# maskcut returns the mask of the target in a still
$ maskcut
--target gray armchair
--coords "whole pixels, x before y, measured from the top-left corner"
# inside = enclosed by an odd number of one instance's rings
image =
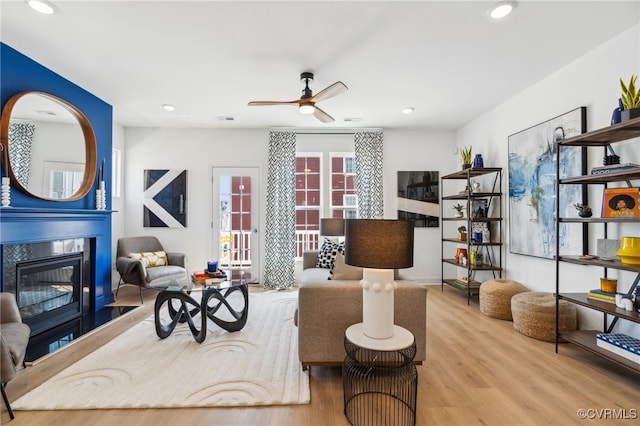
[[[167,252],[157,238],[152,236],[140,236],[136,237],[118,238],[116,254],[116,268],[120,276],[120,278],[116,292],[116,298],[121,284],[127,284],[139,286],[140,290],[140,299],[143,304],[142,289],[152,287],[152,282],[157,279],[171,275],[182,273],[186,273],[186,256],[182,253],[177,253]],[[150,267],[145,267],[142,261],[130,257],[130,253],[157,252],[159,251],[165,251],[167,258],[167,265]]]
[[[5,387],[7,383],[15,377],[20,369],[24,366],[24,359],[31,331],[29,326],[23,323],[18,308],[15,297],[12,293],[0,292],[0,371],[1,391],[3,399],[11,419],[13,419],[14,415],[7,396]]]

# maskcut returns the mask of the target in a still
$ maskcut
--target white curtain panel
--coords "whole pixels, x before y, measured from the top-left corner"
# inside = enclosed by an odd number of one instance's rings
[[[265,248],[264,288],[281,289],[288,288],[294,285],[295,275],[295,169],[296,147],[296,133],[288,131],[270,131],[269,142],[268,174],[267,189]]]
[[[359,131],[354,134],[355,167],[356,173],[356,188],[358,207],[358,216],[363,219],[372,218],[382,218],[384,213],[383,208],[383,131]]]

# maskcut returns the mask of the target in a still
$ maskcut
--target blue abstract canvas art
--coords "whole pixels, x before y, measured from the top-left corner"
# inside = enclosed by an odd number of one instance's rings
[[[512,135],[508,137],[509,153],[508,163],[509,171],[509,244],[511,253],[554,259],[556,246],[556,171],[557,151],[555,142],[586,132],[586,107],[581,107]],[[560,166],[560,177],[568,177],[579,176],[585,172],[584,150],[580,147],[564,148]],[[583,188],[579,185],[562,185],[561,190],[560,217],[569,217],[575,214],[574,204],[586,202]],[[558,237],[560,253],[571,252],[578,252],[582,249],[581,238],[573,238],[583,230],[575,224],[562,223]]]
[[[186,211],[187,170],[144,170],[143,218],[143,227],[159,227],[182,228],[187,227]]]

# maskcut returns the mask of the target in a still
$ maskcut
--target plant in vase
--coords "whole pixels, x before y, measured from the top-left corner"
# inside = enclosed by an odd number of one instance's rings
[[[636,84],[637,77],[636,75],[632,75],[627,85],[622,79],[620,79],[621,99],[624,109],[621,113],[621,121],[626,121],[635,118],[640,117],[640,91]]]
[[[578,210],[578,214],[580,217],[587,218],[592,216],[592,210],[590,206],[583,204],[578,203],[573,206]]]
[[[464,208],[464,206],[458,203],[459,204],[454,205],[453,208],[456,212],[453,217],[460,218],[464,216],[463,210]]]
[[[466,169],[471,167],[472,145],[468,147],[464,147],[461,151],[461,155],[462,169]]]
[[[458,232],[458,239],[461,241],[466,241],[467,239],[467,232],[466,234],[467,229],[466,226],[462,225],[457,228]]]

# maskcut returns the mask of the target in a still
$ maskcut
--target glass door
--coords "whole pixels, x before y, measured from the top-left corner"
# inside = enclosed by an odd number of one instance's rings
[[[259,169],[255,167],[213,167],[213,251],[214,259],[218,259],[220,268],[235,278],[242,277],[256,281],[260,275],[259,264],[259,240],[258,236],[259,216]]]

